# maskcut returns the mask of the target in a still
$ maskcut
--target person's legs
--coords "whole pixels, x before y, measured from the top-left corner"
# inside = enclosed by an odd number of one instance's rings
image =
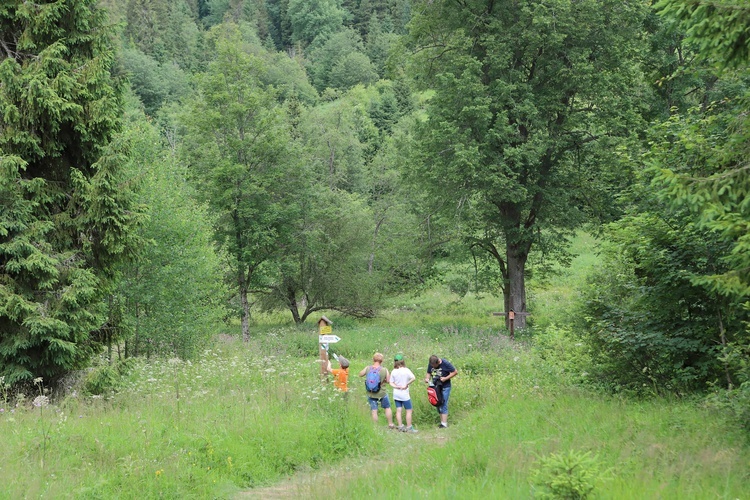
[[[387,393],[380,401],[382,406],[385,411],[385,415],[388,423],[389,429],[394,427],[393,423],[393,419],[392,412],[389,399]]]
[[[443,400],[443,404],[438,409],[440,415],[441,425],[443,427],[447,427],[448,423],[448,403],[451,387],[452,386],[444,386],[442,389]]]
[[[411,400],[408,400],[403,402],[404,409],[406,410],[406,424],[407,428],[413,427],[412,426],[412,412],[413,408]]]
[[[378,401],[377,399],[369,398],[368,396],[368,401],[369,405],[370,405],[372,418],[373,422],[377,423],[378,421]]]
[[[403,402],[401,401],[396,400],[395,402],[396,406],[396,422],[399,428],[403,427],[402,420],[402,410]]]

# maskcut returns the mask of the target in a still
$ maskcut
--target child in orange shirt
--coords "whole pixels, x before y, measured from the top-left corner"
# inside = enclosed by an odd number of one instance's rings
[[[327,372],[332,374],[335,388],[345,393],[348,392],[348,377],[349,361],[344,357],[333,354],[334,358],[338,361],[341,369],[332,369],[330,359],[327,364]]]

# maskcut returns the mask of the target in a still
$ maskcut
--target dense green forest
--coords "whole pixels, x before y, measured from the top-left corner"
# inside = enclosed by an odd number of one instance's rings
[[[578,367],[603,391],[680,395],[713,391],[714,399],[750,429],[750,127],[750,6],[739,0],[60,0],[36,2],[4,1],[0,7],[0,374],[3,386],[22,386],[41,376],[47,383],[88,365],[102,352],[111,363],[133,357],[165,355],[189,359],[206,340],[221,330],[251,340],[256,315],[283,310],[298,325],[320,310],[355,318],[374,318],[390,298],[446,285],[457,294],[493,294],[517,315],[516,325],[533,341],[535,304],[526,284],[531,276],[555,280],[555,270],[571,261],[569,241],[582,231],[596,236],[600,246],[597,268],[580,291],[566,336],[587,350]]]

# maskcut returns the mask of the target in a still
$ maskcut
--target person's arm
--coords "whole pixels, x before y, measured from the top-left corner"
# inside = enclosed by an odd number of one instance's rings
[[[454,371],[450,372],[447,376],[439,378],[441,379],[441,381],[445,382],[449,380],[455,376],[456,374],[457,376],[457,370],[454,369]]]
[[[326,369],[327,373],[332,373],[332,366],[330,360],[327,361]]]
[[[392,386],[395,389],[401,389],[401,387],[400,387],[394,383],[392,376],[392,374],[389,374],[388,381],[387,379],[388,384]]]
[[[448,374],[447,376],[439,378],[444,382],[447,381],[454,377],[456,374],[457,376],[457,371],[455,367],[449,362],[444,362],[447,363],[446,369],[451,370]]]
[[[409,379],[404,387],[404,389],[407,389],[411,383],[413,383],[416,379],[412,372],[411,375]]]
[[[365,376],[369,368],[369,366],[368,366],[364,368],[364,369],[359,372],[359,376],[361,377]]]

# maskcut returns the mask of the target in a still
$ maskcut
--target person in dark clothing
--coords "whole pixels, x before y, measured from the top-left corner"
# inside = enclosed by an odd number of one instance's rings
[[[448,402],[451,389],[451,379],[457,375],[457,370],[451,362],[433,354],[429,359],[426,376],[424,381],[428,385],[432,378],[437,387],[441,387],[443,404],[437,407],[440,417],[439,429],[445,429],[448,425]]]

